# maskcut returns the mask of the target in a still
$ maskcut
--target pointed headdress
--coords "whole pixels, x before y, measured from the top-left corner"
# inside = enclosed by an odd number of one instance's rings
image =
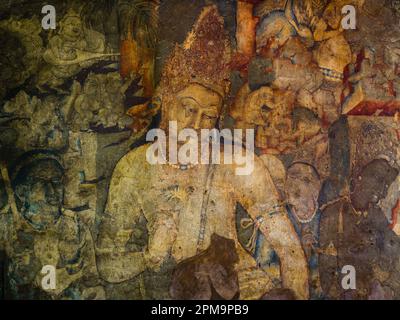
[[[230,50],[229,39],[224,28],[224,21],[215,5],[204,7],[192,30],[188,35],[183,45],[175,45],[172,53],[165,63],[159,85],[157,89],[157,96],[161,99],[162,105],[162,127],[165,120],[165,115],[167,110],[177,93],[190,84],[196,83],[210,89],[219,94],[222,98],[229,92],[229,76]]]

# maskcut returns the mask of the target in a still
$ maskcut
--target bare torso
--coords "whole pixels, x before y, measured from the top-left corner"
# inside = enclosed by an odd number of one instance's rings
[[[257,299],[270,289],[272,284],[268,275],[258,267],[255,259],[242,248],[237,238],[235,222],[236,203],[241,203],[247,210],[257,205],[271,206],[278,201],[277,193],[260,160],[256,163],[254,172],[248,176],[235,176],[235,165],[200,165],[184,170],[168,165],[151,165],[146,160],[146,145],[127,154],[117,165],[110,186],[110,192],[106,209],[106,219],[103,223],[103,231],[99,236],[98,245],[104,253],[110,245],[115,247],[111,251],[125,251],[126,244],[130,239],[135,222],[143,215],[147,221],[148,239],[144,253],[134,253],[128,258],[129,253],[123,253],[127,260],[123,262],[118,261],[118,266],[112,264],[107,256],[102,256],[99,261],[105,275],[117,282],[130,277],[146,267],[157,270],[167,258],[171,257],[177,262],[190,258],[203,251],[209,246],[212,233],[235,241],[239,260],[235,268],[238,273],[241,299]],[[283,259],[282,273],[286,272],[287,261],[296,261],[297,267],[292,262],[289,273],[305,266],[305,258],[294,230],[285,214],[281,212],[271,219],[271,230],[268,237]],[[307,278],[307,271],[302,279],[295,279],[302,291]],[[138,267],[134,270],[127,271],[125,266],[142,263],[142,268]],[[284,251],[291,252],[283,256]]]

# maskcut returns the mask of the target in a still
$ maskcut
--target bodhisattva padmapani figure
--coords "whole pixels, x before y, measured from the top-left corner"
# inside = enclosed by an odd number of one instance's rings
[[[240,203],[248,212],[257,228],[261,231],[280,258],[282,287],[291,289],[298,299],[308,299],[308,272],[306,260],[300,242],[284,208],[280,203],[278,193],[266,168],[258,157],[254,156],[254,168],[249,175],[236,175],[237,164],[203,164],[190,165],[150,164],[146,156],[149,147],[148,143],[131,151],[118,162],[111,179],[106,209],[103,216],[97,241],[97,263],[101,277],[108,282],[117,283],[140,277],[146,271],[166,272],[165,263],[172,260],[175,264],[199,254],[209,247],[212,236],[216,235],[234,241],[238,258],[234,268],[237,273],[241,299],[257,299],[274,287],[267,273],[258,267],[255,259],[239,244],[235,223],[235,204]],[[229,65],[230,54],[228,38],[224,30],[224,23],[215,6],[208,6],[203,10],[191,32],[182,46],[176,46],[164,68],[158,91],[162,113],[161,128],[168,132],[168,121],[176,121],[179,130],[189,128],[196,130],[216,128],[226,94],[229,88]],[[133,245],[138,234],[138,221],[146,221],[146,244],[142,246]],[[151,297],[151,289],[145,286],[143,298]],[[233,299],[229,294],[222,293],[224,299]],[[169,298],[166,286],[163,298]]]

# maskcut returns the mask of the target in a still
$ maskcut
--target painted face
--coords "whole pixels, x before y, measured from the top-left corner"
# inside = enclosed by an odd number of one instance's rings
[[[375,159],[366,165],[362,170],[360,174],[353,177],[351,184],[351,198],[354,208],[358,210],[367,210],[370,203],[376,204],[387,196],[387,193],[390,186],[395,180],[399,172],[395,168],[391,167],[387,160],[379,159]]]
[[[290,24],[285,17],[284,13],[280,12],[274,12],[267,17],[262,20],[257,27],[256,36],[256,42],[257,52],[261,54],[268,52],[267,49],[269,49],[273,51],[283,46],[288,39],[295,34],[294,28]]]
[[[306,222],[311,220],[315,214],[318,207],[318,198],[321,185],[320,180],[317,173],[313,167],[307,164],[299,163],[293,165],[289,168],[287,173],[286,188],[287,200],[291,206],[294,214],[300,222]]]
[[[177,94],[176,98],[171,106],[168,106],[168,121],[177,121],[178,131],[187,128],[191,128],[195,130],[215,128],[222,106],[222,99],[220,95],[213,91],[198,84],[191,84]]]
[[[39,231],[45,230],[50,226],[55,224],[61,215],[61,210],[64,192],[63,183],[62,184],[63,174],[62,169],[56,160],[48,159],[50,160],[40,160],[30,166],[24,168],[17,178],[16,193],[19,200],[20,207],[20,211],[25,220],[35,229]]]
[[[334,4],[332,4],[328,6],[324,12],[324,16],[323,14],[324,19],[331,28],[336,30],[337,29],[339,28],[341,20],[341,12],[340,7]]]
[[[76,40],[81,38],[83,34],[83,28],[81,19],[77,17],[69,17],[64,20],[62,32],[64,36],[65,36],[71,40]]]
[[[254,127],[256,135],[255,138],[255,145],[260,148],[275,148],[284,137],[291,133],[292,129],[292,125],[290,115],[293,107],[292,103],[293,103],[291,95],[281,92],[274,92],[270,87],[263,87],[251,93],[246,99],[242,117],[250,127]]]

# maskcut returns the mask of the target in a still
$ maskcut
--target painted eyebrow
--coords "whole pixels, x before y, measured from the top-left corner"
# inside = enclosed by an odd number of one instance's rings
[[[217,111],[218,113],[218,109],[217,105],[210,105],[206,107],[203,108],[206,109],[208,111]]]
[[[187,96],[183,96],[179,98],[181,99],[179,100],[188,99],[189,99],[193,101],[197,104],[204,108],[205,109],[212,109],[210,108],[218,109],[217,106],[218,105],[212,105],[206,106],[202,104],[192,97]]]
[[[196,104],[197,105],[201,107],[203,107],[203,105],[201,104],[195,99],[191,97],[185,96],[181,97],[178,99],[181,100],[181,101],[186,99],[190,100]]]
[[[198,104],[200,103],[195,99],[189,96],[183,96],[178,98],[181,100],[185,99],[189,99],[197,103]]]

